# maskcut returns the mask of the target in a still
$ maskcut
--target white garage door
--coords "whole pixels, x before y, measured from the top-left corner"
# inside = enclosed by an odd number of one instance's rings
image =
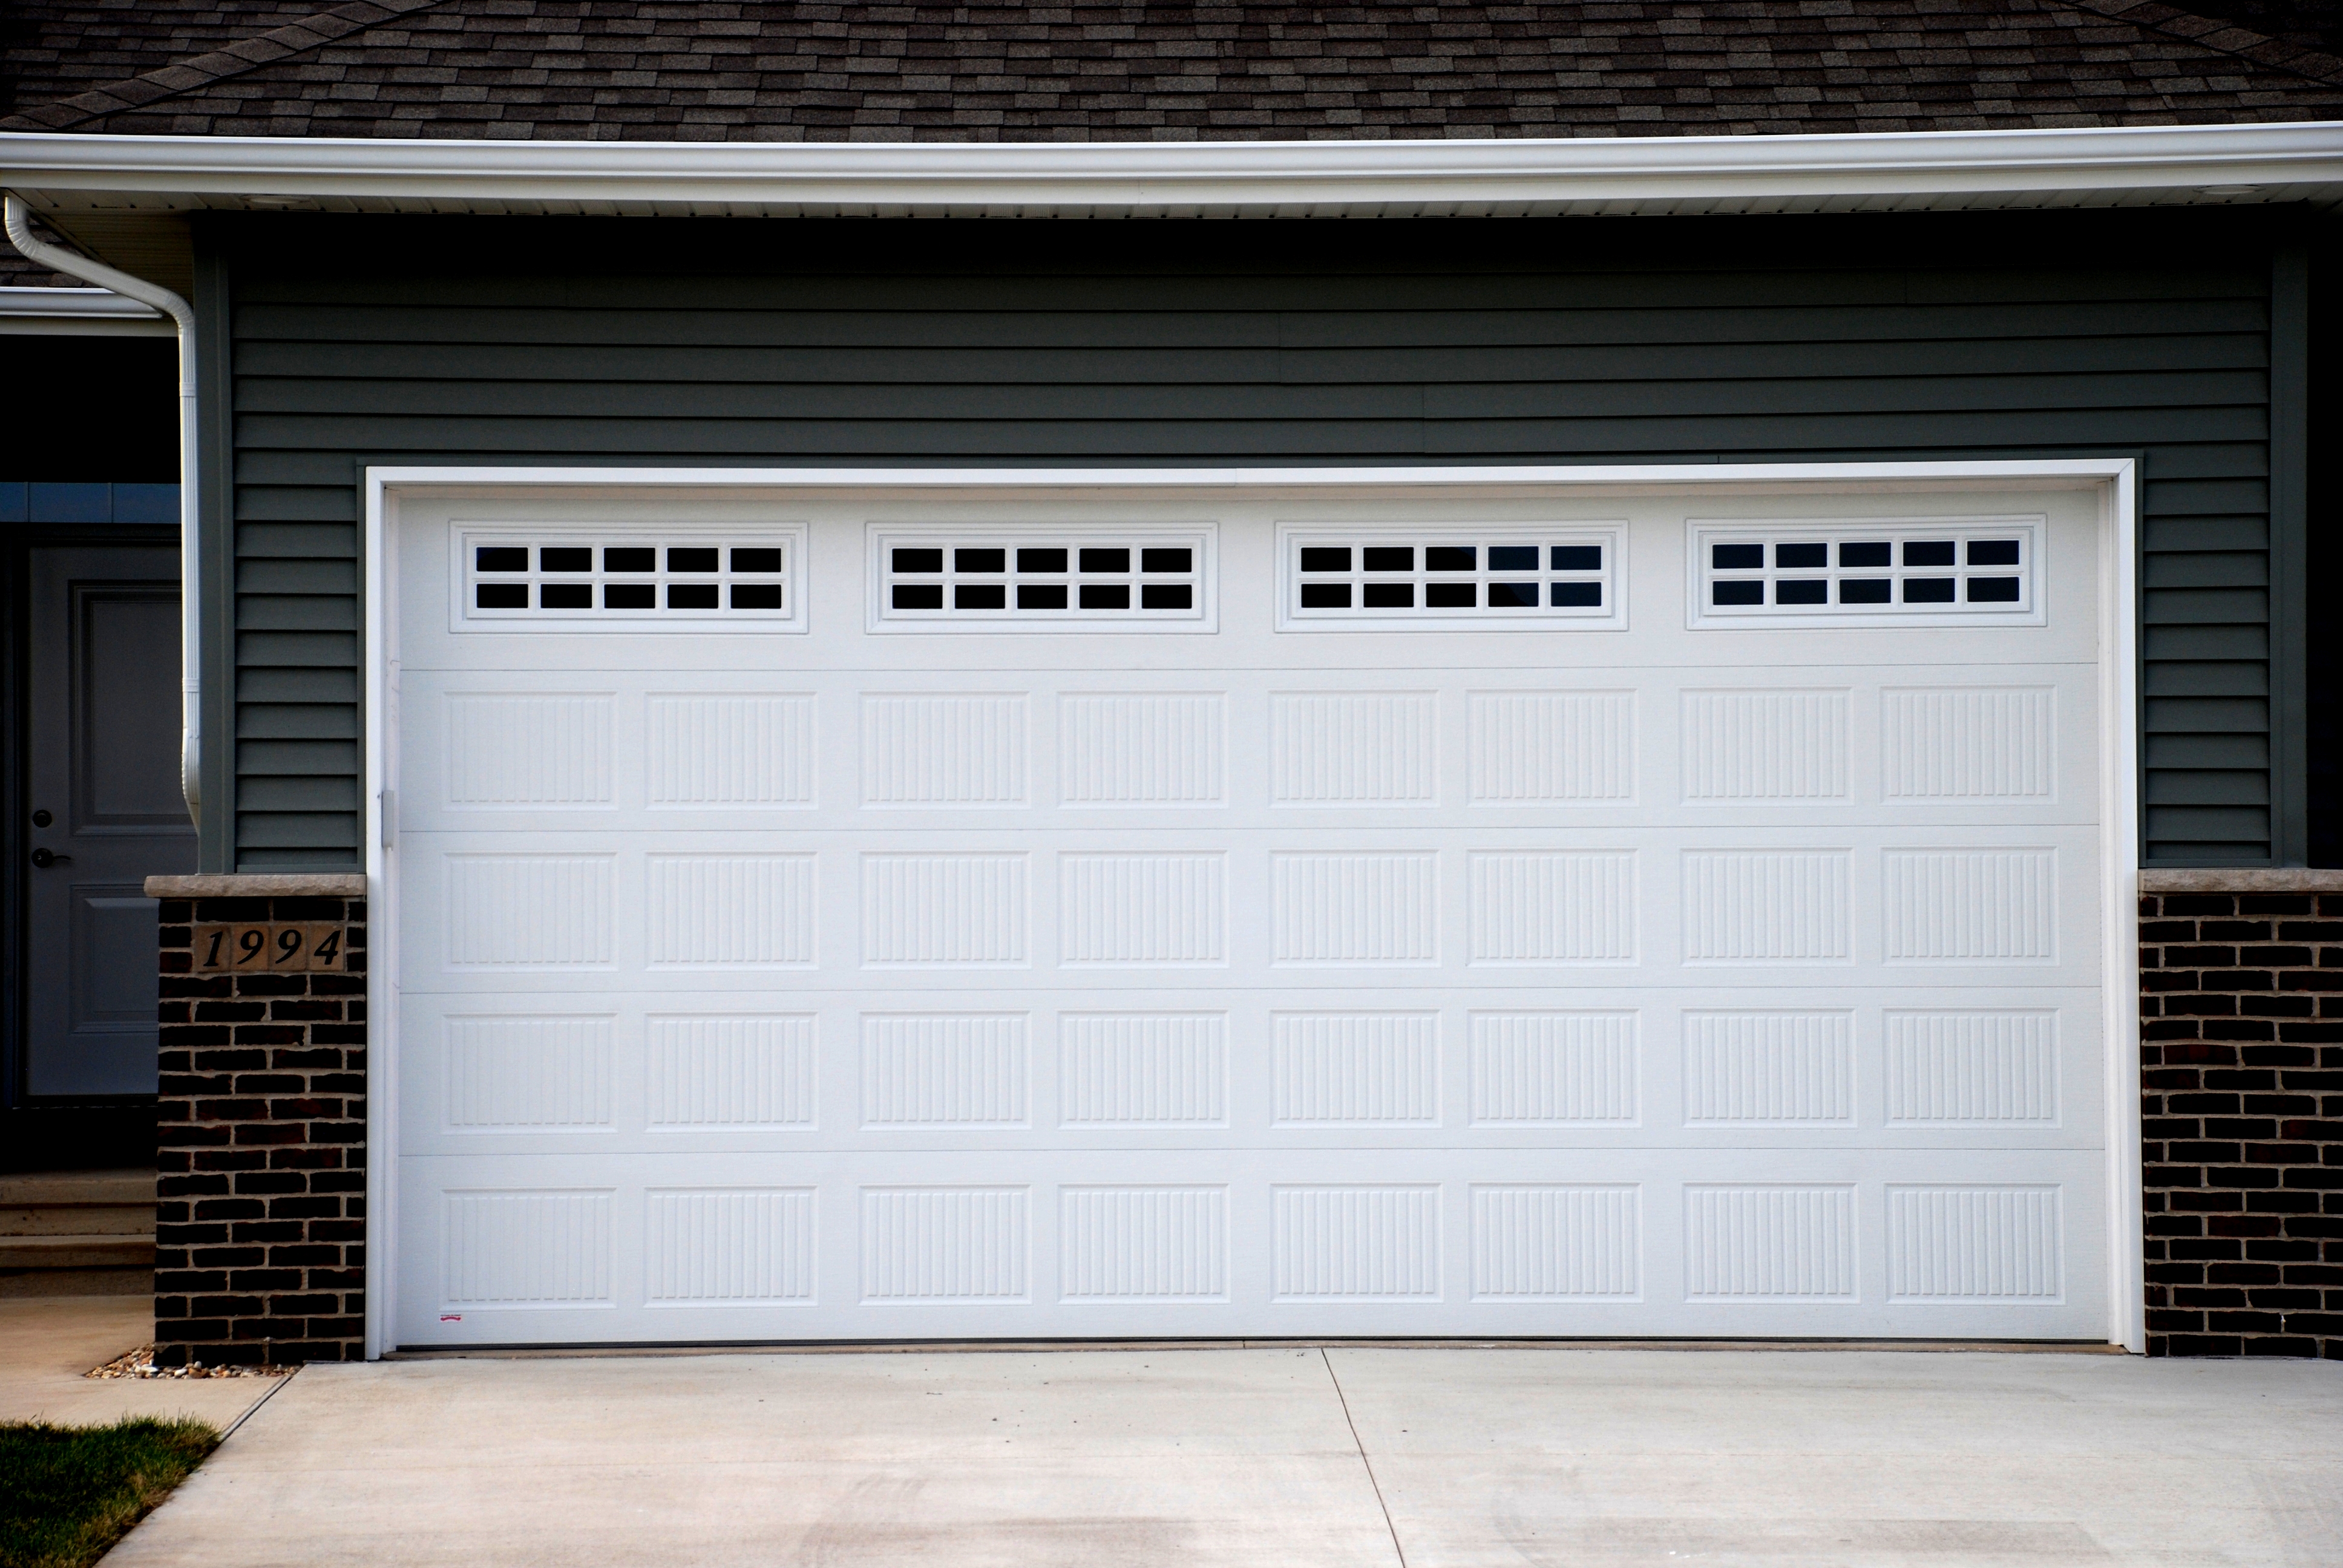
[[[562,498],[405,502],[396,588],[397,1302],[395,1343],[1285,1335],[1884,1335],[2105,1338],[2108,1321],[2101,1008],[2097,506],[2091,495],[1474,496],[1318,497]]]

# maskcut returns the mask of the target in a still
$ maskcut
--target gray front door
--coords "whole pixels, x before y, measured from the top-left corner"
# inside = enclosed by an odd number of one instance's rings
[[[33,1097],[87,1098],[155,1093],[156,1085],[156,906],[142,893],[146,876],[194,870],[196,842],[179,789],[178,552],[166,547],[35,547],[29,552],[27,808],[26,1092]]]

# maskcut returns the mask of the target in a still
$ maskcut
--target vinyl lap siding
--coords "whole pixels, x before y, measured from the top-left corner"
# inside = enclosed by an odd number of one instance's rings
[[[358,864],[357,477],[366,463],[1701,462],[2096,455],[2143,456],[2146,852],[2154,862],[2252,863],[2270,857],[2267,249],[2233,233],[2217,255],[2192,256],[2178,229],[2235,216],[1716,220],[1667,224],[809,224],[357,219],[307,256],[223,229],[234,292],[237,864],[248,869]],[[628,260],[648,228],[696,247],[689,276]]]

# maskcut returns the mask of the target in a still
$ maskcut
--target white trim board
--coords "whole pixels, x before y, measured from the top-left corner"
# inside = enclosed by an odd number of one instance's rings
[[[396,777],[399,678],[396,575],[386,568],[402,496],[478,497],[525,489],[545,496],[613,496],[619,493],[787,496],[990,493],[1178,498],[1240,487],[1255,495],[1442,492],[1465,497],[1719,491],[1854,495],[1955,487],[1976,494],[2023,487],[2088,490],[2100,496],[2101,829],[2107,880],[2102,900],[2109,1272],[2108,1342],[2145,1352],[2137,1028],[2137,473],[2129,458],[2059,460],[1911,463],[1460,467],[932,469],[879,468],[711,469],[429,467],[369,467],[365,479],[366,668],[371,700],[366,726],[367,866],[373,890],[368,990],[370,1019],[368,1214],[366,1355],[380,1357],[396,1312],[397,1183],[398,993],[398,862],[384,792]]]
[[[2343,123],[2288,124],[1821,135],[1152,143],[667,143],[160,136],[0,132],[0,183],[52,210],[237,208],[699,216],[956,214],[991,216],[1413,216],[1668,213],[2343,200]]]
[[[136,300],[99,288],[0,287],[0,335],[172,337],[176,329],[171,320]]]

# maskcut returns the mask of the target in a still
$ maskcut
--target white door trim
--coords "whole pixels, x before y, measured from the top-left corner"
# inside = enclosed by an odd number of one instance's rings
[[[370,885],[367,1240],[364,1352],[370,1361],[383,1354],[395,1312],[397,1224],[398,856],[384,792],[397,775],[398,664],[397,575],[387,568],[401,495],[489,496],[526,489],[607,495],[614,491],[952,493],[981,488],[998,493],[1291,491],[1324,497],[1350,490],[1385,496],[1410,489],[1488,494],[1500,490],[1637,493],[1725,490],[1848,495],[1926,489],[2068,488],[2100,494],[2101,833],[2107,885],[2102,890],[2109,1271],[2108,1341],[2138,1354],[2145,1350],[2139,1098],[2137,920],[2138,866],[2137,481],[2132,458],[1621,466],[1156,468],[703,468],[373,467],[365,471],[365,602],[367,866]]]

